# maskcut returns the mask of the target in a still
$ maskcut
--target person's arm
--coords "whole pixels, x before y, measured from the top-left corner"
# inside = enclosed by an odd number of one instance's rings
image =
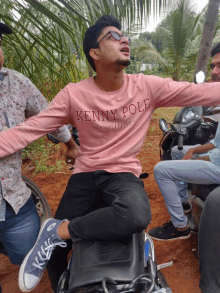
[[[193,155],[198,154],[206,153],[211,150],[215,148],[215,146],[211,143],[210,142],[206,143],[206,144],[195,147],[190,148],[182,159],[183,160],[188,160],[193,159]],[[203,157],[203,161],[204,160],[210,161],[209,160],[209,156],[205,156],[201,157],[199,157],[195,159],[202,160]],[[206,159],[204,158],[207,157]]]
[[[75,159],[76,159],[78,155],[78,151],[79,147],[75,142],[73,138],[71,136],[71,139],[66,143],[64,144],[67,146],[67,150],[65,154],[65,161],[66,163],[74,165],[75,161]]]
[[[2,131],[0,134],[0,158],[11,154],[20,150],[28,145],[32,142],[48,133],[53,131],[66,124],[70,124],[75,125],[71,117],[71,106],[70,99],[67,86],[62,90],[58,94],[52,101],[46,109],[42,111],[36,116],[31,117],[21,124],[7,130]]]
[[[170,79],[164,79],[157,76],[143,76],[146,83],[146,89],[145,91],[151,98],[154,102],[154,109],[161,107],[180,107],[201,105],[206,106],[213,106],[220,103],[220,82],[198,84],[186,82],[182,82],[174,81]]]
[[[28,78],[24,77],[24,79],[23,83],[26,83],[26,90],[25,94],[27,103],[26,104],[25,117],[28,118],[38,115],[40,112],[48,107],[48,103],[44,96],[41,93],[37,88]],[[71,136],[69,131],[66,125],[65,125],[50,133],[55,139],[61,142],[66,143],[71,139]]]

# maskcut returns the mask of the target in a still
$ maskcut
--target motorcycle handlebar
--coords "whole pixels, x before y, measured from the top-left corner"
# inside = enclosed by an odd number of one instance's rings
[[[183,148],[183,135],[179,134],[178,139],[178,150],[182,150]]]

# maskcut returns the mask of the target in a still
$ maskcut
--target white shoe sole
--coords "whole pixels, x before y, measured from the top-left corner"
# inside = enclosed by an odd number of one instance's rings
[[[185,236],[183,236],[176,238],[166,239],[162,239],[154,238],[153,236],[149,236],[154,240],[159,241],[173,241],[182,240],[190,238],[191,234],[191,231],[190,234]]]
[[[48,220],[44,221],[39,232],[38,238],[37,239],[33,247],[28,253],[24,259],[20,267],[18,281],[19,287],[22,292],[29,292],[33,290],[38,284],[40,282],[41,278],[39,280],[35,285],[35,286],[30,289],[28,289],[25,287],[24,280],[24,269],[26,265],[27,261],[27,260],[29,256],[32,252],[42,232],[42,231],[47,223],[50,219],[46,219]]]

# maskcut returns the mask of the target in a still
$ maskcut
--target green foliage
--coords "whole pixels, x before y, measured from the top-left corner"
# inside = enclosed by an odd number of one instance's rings
[[[176,0],[170,2],[170,10],[165,18],[156,29],[156,31],[151,33],[149,32],[141,33],[135,42],[135,46],[132,46],[131,53],[137,65],[136,67],[133,66],[131,71],[138,73],[142,63],[146,63],[146,68],[143,72],[146,74],[153,74],[161,76],[169,76],[175,80],[182,80],[193,81],[194,77],[194,70],[198,54],[201,41],[201,36],[205,19],[205,10],[200,13],[201,14],[196,15],[193,1],[185,0]]]
[[[162,35],[161,31],[157,29],[155,32],[148,32],[140,33],[139,37],[140,41],[141,41],[145,42],[143,41],[151,42],[158,52],[161,53],[162,51],[162,47],[163,43],[162,39]]]
[[[12,27],[14,34],[6,37],[3,43],[3,49],[5,57],[5,66],[21,72],[26,76],[41,90],[44,95],[50,99],[62,88],[70,82],[76,82],[88,77],[89,71],[89,67],[83,52],[82,45],[83,37],[86,30],[98,18],[104,14],[111,14],[117,17],[122,23],[125,30],[129,32],[137,30],[142,22],[147,18],[152,10],[156,15],[164,3],[166,5],[166,0],[96,0],[60,0],[56,1],[52,0],[43,1],[27,0],[22,1],[18,0],[5,0],[3,6],[1,3],[0,17],[4,22]]]
[[[49,173],[57,171],[61,171],[65,165],[64,157],[62,160],[54,160],[52,165],[50,162],[49,162],[52,156],[53,157],[55,153],[59,153],[61,146],[60,144],[55,144],[50,142],[44,137],[43,137],[34,142],[23,150],[22,157],[23,159],[30,158],[34,162],[35,166],[35,170],[34,174],[40,172],[44,172]]]

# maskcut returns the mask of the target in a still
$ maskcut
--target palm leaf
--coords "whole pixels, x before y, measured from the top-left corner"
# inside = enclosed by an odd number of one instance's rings
[[[158,15],[162,8],[167,2],[166,0],[82,0],[49,0],[45,1],[35,0],[5,0],[0,12],[0,18],[7,24],[13,28],[14,34],[10,36],[6,36],[3,45],[6,65],[25,74],[40,88],[47,80],[51,84],[52,94],[56,93],[60,88],[71,81],[76,81],[88,76],[85,57],[82,51],[82,44],[83,36],[88,26],[94,23],[97,18],[104,14],[111,14],[117,17],[123,24],[126,31],[137,30],[139,23],[145,23],[151,13]]]

